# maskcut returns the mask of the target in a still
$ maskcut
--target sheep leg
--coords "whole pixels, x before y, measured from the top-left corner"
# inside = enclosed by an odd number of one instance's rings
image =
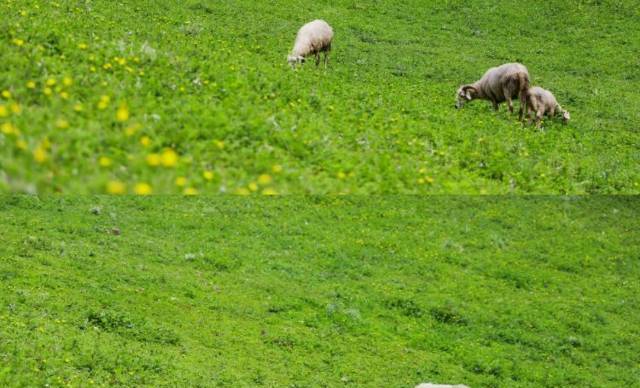
[[[527,105],[526,103],[527,110],[531,111],[526,113],[529,119],[528,121],[528,125],[530,125],[534,120],[534,118],[536,114],[539,110],[543,110],[543,105],[540,104],[536,98],[531,96],[528,100]]]
[[[320,62],[320,53],[318,52],[316,52],[315,55],[316,62],[316,66],[319,66]]]
[[[530,112],[529,112],[525,115],[527,126],[532,124],[534,119],[534,111],[532,107]]]
[[[506,101],[508,105],[509,111],[512,115],[513,113],[513,104],[511,96],[513,94],[507,89],[509,88],[504,88],[503,91]]]
[[[499,104],[494,100],[491,101],[493,106],[494,111],[499,111]]]
[[[324,59],[325,69],[328,67],[329,57],[332,47],[330,41],[329,43],[324,49]]]
[[[522,92],[521,92],[519,97],[520,99],[519,120],[523,121],[525,116],[526,116],[528,110],[528,106],[527,99],[526,91]]]
[[[543,108],[539,108],[536,114],[536,128],[540,129],[541,127],[541,121],[543,117],[544,113],[544,109]]]

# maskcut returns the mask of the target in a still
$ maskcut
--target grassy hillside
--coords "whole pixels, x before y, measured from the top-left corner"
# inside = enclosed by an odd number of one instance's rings
[[[0,4],[0,186],[1,192],[124,193],[318,193],[640,193],[640,188],[639,71],[636,53],[640,51],[640,10],[634,1],[402,1],[253,1],[223,0],[71,1],[4,0]],[[547,121],[544,132],[523,127],[503,111],[495,115],[486,103],[478,102],[463,111],[452,109],[457,86],[478,79],[488,67],[516,59],[528,65],[534,82],[552,90],[573,116],[569,127]],[[284,62],[299,26],[313,18],[325,18],[336,30],[333,61],[326,72],[310,66],[293,73]]]
[[[0,385],[7,386],[167,385],[172,386],[336,386],[407,387],[422,381],[463,382],[475,387],[611,387],[632,386],[639,381],[640,328],[639,201],[629,198],[559,199],[437,198],[318,198],[245,201],[237,198],[187,200],[159,196],[150,199],[105,197],[70,199],[4,198],[0,203]]]

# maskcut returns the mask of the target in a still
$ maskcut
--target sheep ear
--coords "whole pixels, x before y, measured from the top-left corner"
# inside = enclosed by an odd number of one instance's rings
[[[472,99],[470,90],[472,89],[466,89],[465,92],[465,98],[470,101]]]
[[[472,94],[471,96],[472,91],[475,92],[475,88],[472,86],[468,86],[463,89],[463,90],[465,98],[470,101],[472,98]]]

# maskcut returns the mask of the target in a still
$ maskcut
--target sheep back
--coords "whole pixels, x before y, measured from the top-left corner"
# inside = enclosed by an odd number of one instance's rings
[[[510,63],[489,69],[476,84],[475,87],[479,90],[481,94],[487,98],[496,102],[503,102],[506,100],[505,91],[505,86],[510,94],[509,98],[515,98],[528,89],[529,85],[529,74],[527,69],[524,65],[517,63]]]
[[[302,26],[297,34],[293,50],[292,51],[292,55],[297,56],[305,56],[319,52],[330,50],[334,33],[330,25],[325,20],[315,20]]]

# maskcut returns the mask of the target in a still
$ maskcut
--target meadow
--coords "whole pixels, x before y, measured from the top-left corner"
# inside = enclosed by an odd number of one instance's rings
[[[172,196],[43,198],[20,196],[1,198],[0,209],[0,386],[124,386],[333,387],[338,386],[411,387],[420,382],[465,383],[472,387],[632,387],[640,381],[640,256],[640,201],[625,197],[564,198],[434,197],[369,197],[239,198],[235,196],[186,198]]]
[[[530,193],[547,194],[640,194],[639,65],[636,53],[640,51],[640,9],[635,1],[415,1],[262,1],[148,0],[144,1],[34,0],[5,0],[0,3],[0,187],[0,192],[95,194],[231,193],[238,194],[480,194]],[[453,109],[455,90],[462,84],[477,80],[487,68],[514,60],[528,65],[533,83],[552,90],[574,119],[567,127],[549,120],[542,131],[522,126],[504,111],[493,113],[488,103],[476,102],[460,112]],[[286,57],[300,25],[315,18],[325,18],[337,31],[331,63],[327,70],[307,66],[295,73],[286,66]]]

